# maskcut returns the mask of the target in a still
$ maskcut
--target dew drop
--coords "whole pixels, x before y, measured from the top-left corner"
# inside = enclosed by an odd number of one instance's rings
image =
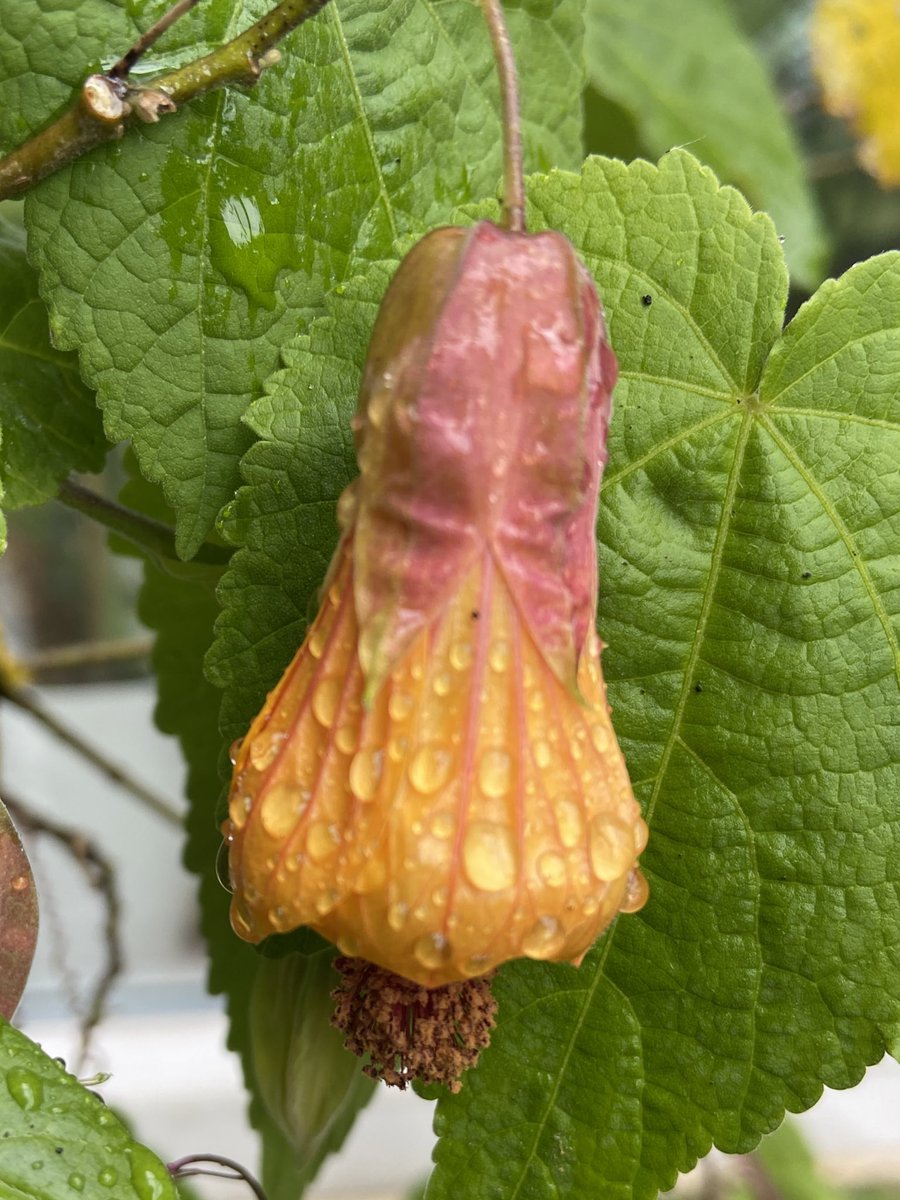
[[[600,905],[599,899],[595,896],[587,896],[583,902],[582,907],[582,912],[586,917],[590,917],[594,915],[598,912]]]
[[[450,650],[449,657],[450,663],[453,668],[460,671],[464,670],[470,665],[473,655],[473,651],[471,643],[467,642],[457,642],[452,645]]]
[[[97,1178],[102,1187],[112,1188],[118,1180],[118,1173],[113,1167],[104,1167],[99,1173]]]
[[[77,1172],[72,1172],[67,1179],[68,1187],[77,1192],[81,1192],[84,1190],[85,1182],[85,1177],[81,1174]]]
[[[290,926],[291,922],[291,918],[287,908],[283,905],[278,905],[270,910],[268,915],[269,923],[276,932],[285,932]]]
[[[335,744],[339,752],[343,754],[349,755],[353,754],[357,747],[358,743],[358,731],[354,726],[348,725],[343,725],[337,731],[335,738]]]
[[[509,643],[504,640],[499,640],[491,645],[488,656],[488,662],[491,669],[497,673],[500,674],[507,670],[511,659],[511,652]]]
[[[597,724],[592,727],[591,734],[592,741],[596,750],[601,754],[607,753],[611,746],[612,739],[610,730],[605,724]]]
[[[448,891],[446,887],[439,887],[433,891],[431,898],[432,904],[437,908],[441,908],[446,905],[448,895]]]
[[[433,816],[430,825],[431,832],[436,837],[442,839],[447,839],[451,836],[455,828],[455,820],[453,814],[447,811],[441,811]]]
[[[561,855],[553,851],[546,851],[538,858],[538,872],[545,883],[554,888],[563,886],[567,877],[565,861]]]
[[[430,795],[440,789],[449,776],[452,763],[452,756],[449,750],[438,743],[428,742],[418,747],[412,756],[408,770],[410,782],[419,794]]]
[[[308,649],[311,656],[315,659],[320,659],[324,650],[327,638],[325,631],[321,627],[317,627],[311,632],[308,642]]]
[[[543,916],[537,922],[522,938],[521,947],[524,954],[529,958],[541,960],[550,958],[559,952],[565,940],[565,934],[562,926],[556,918],[549,916]]]
[[[252,766],[258,771],[264,771],[273,763],[278,753],[280,742],[284,739],[284,734],[274,736],[267,733],[262,733],[255,738],[251,744],[249,755]]]
[[[485,752],[481,757],[478,769],[478,781],[480,789],[485,796],[492,798],[498,798],[504,796],[509,790],[512,771],[512,761],[510,755],[502,750],[493,749]]]
[[[359,943],[356,938],[349,935],[342,935],[337,940],[337,945],[340,951],[349,957],[357,957],[359,954]]]
[[[467,976],[474,977],[484,974],[489,969],[490,959],[488,955],[483,954],[475,955],[469,957],[460,964],[461,969]]]
[[[41,1107],[44,1097],[43,1080],[33,1072],[25,1068],[14,1067],[8,1071],[6,1077],[7,1088],[13,1100],[25,1111],[32,1111]]]
[[[307,835],[307,849],[311,858],[316,862],[323,862],[333,854],[339,842],[338,828],[334,825],[319,821],[312,824]]]
[[[423,936],[416,941],[413,947],[413,955],[422,966],[430,970],[435,970],[443,966],[449,961],[452,951],[449,941],[444,935],[435,932]]]
[[[409,911],[409,906],[400,900],[391,904],[387,911],[387,923],[394,932],[399,932],[404,926],[407,920]]]
[[[515,878],[515,860],[512,839],[509,831],[501,826],[482,821],[476,821],[467,830],[463,846],[463,862],[467,876],[475,887],[488,892],[501,891],[511,886]]]
[[[552,758],[552,753],[551,748],[548,742],[544,740],[539,740],[534,744],[533,751],[535,763],[539,769],[544,770],[550,765]]]
[[[272,839],[280,840],[293,830],[299,816],[300,806],[298,802],[298,794],[294,789],[281,785],[277,785],[265,790],[260,803],[260,820],[265,831]]]
[[[231,744],[229,750],[229,757],[232,764],[236,763],[243,742],[243,738],[236,738]]]
[[[449,672],[444,671],[438,674],[434,679],[432,685],[435,694],[440,697],[446,697],[451,690],[452,680]]]
[[[385,424],[391,402],[391,392],[386,388],[375,391],[372,395],[366,409],[368,420],[374,429],[381,430]]]
[[[636,854],[640,854],[646,847],[649,837],[649,829],[647,824],[642,818],[638,818],[635,823],[633,832],[635,849]]]
[[[621,913],[632,913],[638,911],[646,904],[649,894],[649,886],[643,874],[635,868],[629,875],[624,896],[620,908]]]
[[[534,690],[529,697],[528,706],[531,712],[538,713],[544,710],[545,704],[545,698],[543,692],[539,690]]]
[[[30,885],[29,878],[25,875],[19,875],[10,882],[10,889],[15,892],[22,892],[28,889]]]
[[[330,729],[334,722],[340,702],[343,686],[342,680],[336,677],[325,677],[317,686],[314,693],[312,703],[312,710],[315,717],[324,728]]]
[[[634,841],[631,829],[613,817],[597,816],[591,821],[589,829],[589,850],[591,866],[595,876],[602,881],[610,881],[620,878],[634,858]]]
[[[404,735],[391,737],[387,748],[388,756],[393,762],[398,763],[404,760],[408,751],[409,743],[408,737]]]
[[[375,891],[385,883],[387,872],[385,864],[382,858],[378,857],[370,859],[359,872],[354,883],[353,890],[360,895]]]
[[[365,802],[373,799],[377,792],[383,774],[384,758],[383,750],[370,747],[357,752],[351,763],[349,774],[350,789],[358,799]]]
[[[388,704],[388,712],[392,720],[398,721],[402,721],[409,717],[414,707],[414,699],[410,694],[399,690],[397,691],[392,691]]]
[[[318,894],[315,900],[315,909],[319,916],[325,916],[332,912],[337,905],[340,899],[340,895],[335,889],[328,889]]]
[[[570,798],[563,798],[555,802],[554,809],[562,843],[567,848],[572,848],[577,845],[583,835],[583,817],[580,807],[576,801]]]

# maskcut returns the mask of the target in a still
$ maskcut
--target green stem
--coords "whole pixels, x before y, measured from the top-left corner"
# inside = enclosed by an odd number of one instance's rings
[[[506,228],[513,232],[524,232],[525,189],[518,76],[501,0],[481,0],[481,5],[491,38],[499,78],[502,107],[502,124],[504,159],[504,221]]]
[[[127,540],[158,560],[179,561],[175,546],[175,532],[170,526],[102,497],[70,479],[65,479],[60,486],[57,499],[69,507],[86,515]],[[205,542],[191,562],[220,568],[226,566],[231,556],[231,550]]]
[[[276,43],[300,24],[317,14],[329,0],[285,0],[242,34],[210,54],[156,79],[150,88],[134,88],[113,74],[90,76],[75,102],[61,117],[0,160],[0,200],[18,196],[55,171],[96,146],[122,137],[127,125],[156,120],[182,103],[215,88],[237,83],[247,85],[255,83],[263,69],[277,61]]]

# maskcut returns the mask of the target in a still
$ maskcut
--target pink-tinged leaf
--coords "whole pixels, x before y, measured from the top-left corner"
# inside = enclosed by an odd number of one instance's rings
[[[25,852],[5,806],[0,801],[0,1015],[10,1020],[23,993],[30,969],[36,945],[38,929],[38,908],[34,878]]]

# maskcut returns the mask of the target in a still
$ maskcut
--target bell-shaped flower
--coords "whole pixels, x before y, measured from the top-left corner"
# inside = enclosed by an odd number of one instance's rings
[[[232,921],[238,934],[251,941],[309,924],[342,949],[429,987],[480,975],[517,956],[577,963],[617,913],[641,907],[647,890],[635,864],[647,838],[609,715],[594,624],[597,586],[595,522],[615,366],[595,287],[564,236],[510,233],[485,222],[470,229],[442,228],[419,242],[400,266],[376,320],[355,420],[360,474],[338,509],[344,531],[305,641],[250,729],[237,754],[226,825],[233,885]]]

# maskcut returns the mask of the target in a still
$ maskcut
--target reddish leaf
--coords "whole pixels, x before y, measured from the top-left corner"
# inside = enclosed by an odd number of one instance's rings
[[[34,953],[38,929],[38,910],[35,883],[27,857],[5,806],[0,801],[0,1015],[10,1020],[15,1011],[26,983]]]

